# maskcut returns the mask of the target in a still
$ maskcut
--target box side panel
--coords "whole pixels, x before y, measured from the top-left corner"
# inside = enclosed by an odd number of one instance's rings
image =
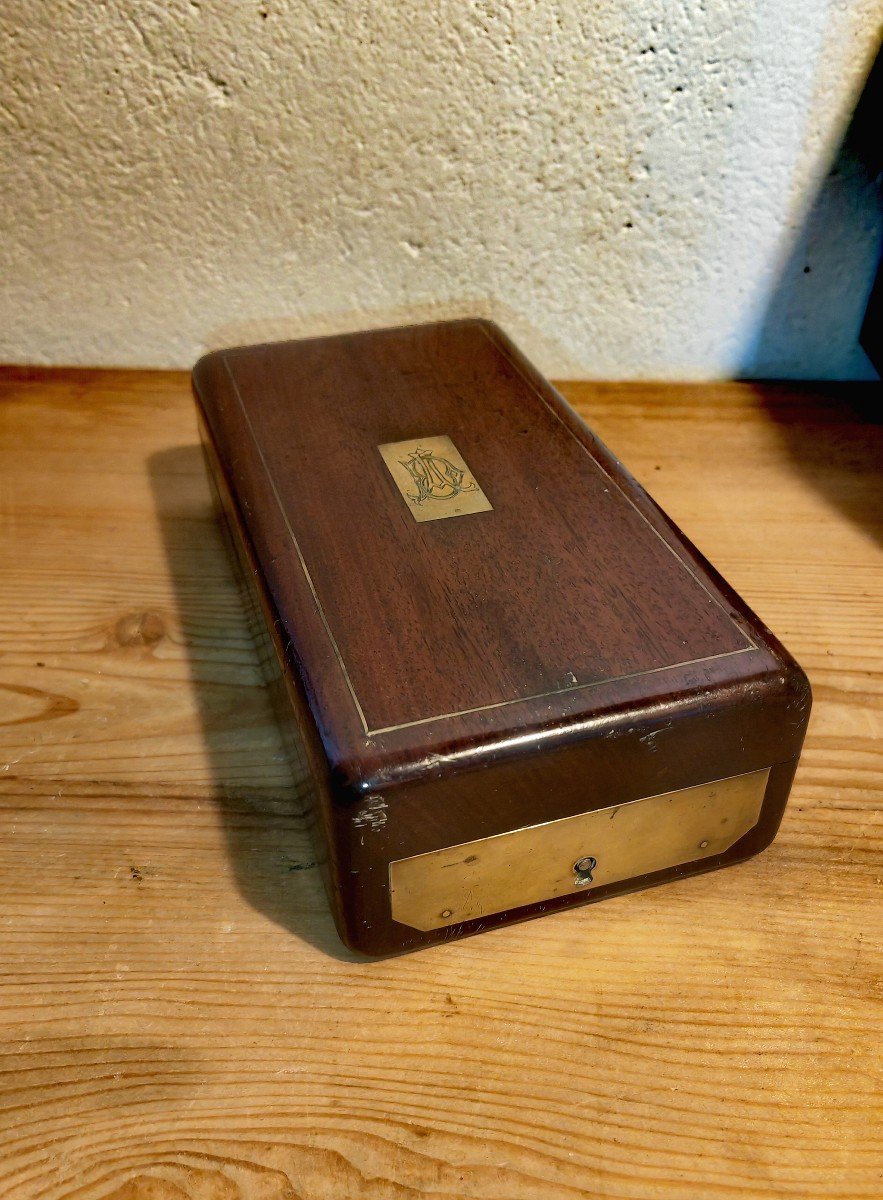
[[[317,861],[338,931],[345,941],[351,940],[347,929],[340,882],[339,853],[334,843],[335,831],[330,815],[330,775],[327,760],[279,635],[281,624],[264,589],[251,547],[243,534],[234,499],[226,482],[209,433],[201,419],[200,434],[213,496],[231,561],[238,573],[253,639],[260,658],[261,669],[294,777],[305,782],[304,810]]]

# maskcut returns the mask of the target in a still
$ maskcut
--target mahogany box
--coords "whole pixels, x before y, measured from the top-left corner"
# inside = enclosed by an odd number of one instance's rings
[[[296,754],[305,751],[315,784],[314,825],[336,925],[347,946],[372,955],[403,951],[739,862],[767,847],[778,829],[811,709],[807,678],[778,641],[497,327],[482,320],[465,320],[225,350],[202,358],[192,373],[208,461],[239,560],[258,604],[261,629],[274,648],[274,690]],[[634,919],[647,919],[635,900]]]

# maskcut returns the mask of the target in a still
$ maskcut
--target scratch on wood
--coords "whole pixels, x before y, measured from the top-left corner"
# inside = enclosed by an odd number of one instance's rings
[[[375,830],[379,830],[385,826],[387,819],[387,804],[381,795],[373,794],[367,797],[362,808],[353,818],[353,823],[357,828],[368,827]]]

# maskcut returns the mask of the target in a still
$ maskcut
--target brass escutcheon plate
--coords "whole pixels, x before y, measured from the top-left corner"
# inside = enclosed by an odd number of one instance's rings
[[[722,854],[758,823],[769,774],[769,768],[588,812],[393,861],[389,866],[392,919],[418,930],[429,931]],[[588,857],[597,861],[588,878],[575,867]]]
[[[423,522],[492,510],[492,506],[450,438],[446,436],[433,436],[425,438],[382,444],[378,449],[398,489],[416,521]]]

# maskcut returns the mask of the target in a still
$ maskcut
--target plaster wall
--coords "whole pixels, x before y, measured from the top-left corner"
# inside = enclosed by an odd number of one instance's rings
[[[821,0],[648,0],[597,4],[491,0],[252,0],[98,3],[94,0],[5,0],[0,16],[3,42],[0,357],[13,361],[187,366],[208,346],[474,313],[496,317],[548,373],[603,377],[717,378],[763,360],[765,373],[858,377],[873,375],[854,339],[880,240],[880,216],[870,189],[837,215],[842,248],[823,282],[806,271],[801,336],[763,345],[765,322],[782,270],[798,239],[813,245],[814,203],[868,70],[880,35],[878,2]]]

